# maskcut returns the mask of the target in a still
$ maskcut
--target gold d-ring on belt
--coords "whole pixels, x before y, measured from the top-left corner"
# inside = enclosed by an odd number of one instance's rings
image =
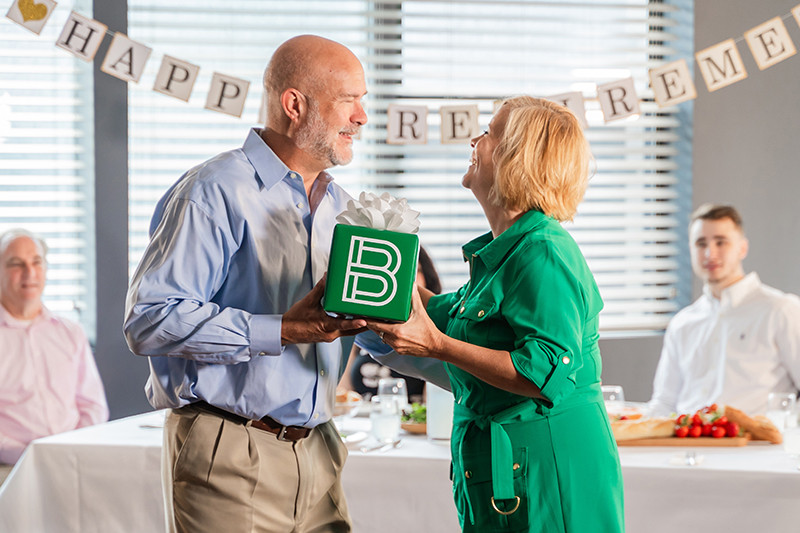
[[[516,504],[512,510],[508,511],[502,511],[496,507],[495,499],[492,495],[491,500],[491,504],[495,511],[502,515],[510,515],[517,511],[519,507],[520,503],[520,496],[515,496],[516,500]]]

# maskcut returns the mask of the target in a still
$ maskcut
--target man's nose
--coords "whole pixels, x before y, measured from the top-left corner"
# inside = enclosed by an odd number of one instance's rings
[[[362,126],[367,123],[368,119],[367,115],[364,109],[363,104],[359,103],[357,105],[356,112],[353,118],[353,122],[354,122]]]

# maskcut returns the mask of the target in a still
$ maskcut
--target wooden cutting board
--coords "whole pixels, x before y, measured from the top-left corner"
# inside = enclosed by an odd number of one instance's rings
[[[617,446],[667,446],[690,447],[709,447],[713,446],[722,447],[728,447],[745,446],[750,440],[749,436],[744,436],[740,437],[725,437],[721,438],[703,437],[692,438],[690,437],[683,438],[671,437],[634,439],[617,441]]]

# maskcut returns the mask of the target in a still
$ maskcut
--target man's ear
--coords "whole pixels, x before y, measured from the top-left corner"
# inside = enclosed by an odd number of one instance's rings
[[[747,256],[749,249],[749,242],[747,238],[746,237],[742,237],[740,252],[739,257],[740,260],[744,260]]]
[[[292,88],[287,88],[281,95],[280,100],[283,113],[288,117],[291,122],[297,123],[305,113],[307,104],[305,96],[299,91]]]

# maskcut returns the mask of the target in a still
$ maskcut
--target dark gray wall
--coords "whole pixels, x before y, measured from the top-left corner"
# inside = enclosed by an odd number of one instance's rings
[[[95,95],[94,117],[95,137],[95,193],[97,332],[94,353],[105,387],[112,420],[151,409],[144,395],[143,386],[148,375],[146,359],[132,355],[128,349],[122,334],[122,325],[127,284],[128,224],[128,172],[127,83],[101,72],[99,67],[111,40],[105,39],[104,44],[96,55],[94,79]],[[94,18],[107,24],[112,31],[127,33],[127,1],[95,0],[94,5]]]

